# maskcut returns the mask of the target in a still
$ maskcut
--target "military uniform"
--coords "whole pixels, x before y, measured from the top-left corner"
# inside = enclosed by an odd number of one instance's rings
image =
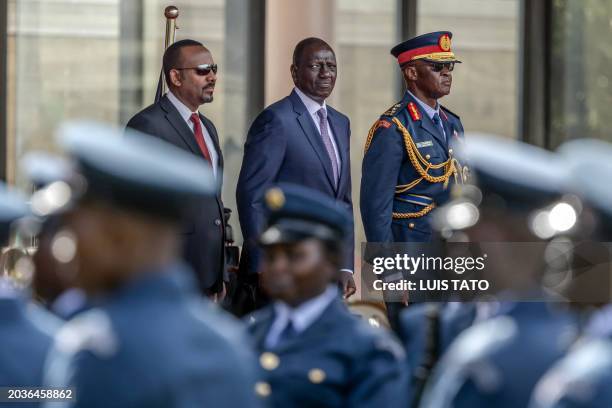
[[[43,379],[43,368],[46,356],[51,345],[53,333],[59,326],[57,321],[33,305],[29,305],[27,299],[15,289],[9,277],[0,276],[0,384],[4,386],[25,387],[38,387],[42,385]],[[13,221],[26,215],[28,211],[25,201],[15,194],[7,192],[4,184],[0,183],[0,246],[4,247],[8,242],[10,228]],[[39,404],[25,402],[17,405],[24,407],[35,407]]]
[[[15,294],[0,293],[0,336],[1,340],[0,353],[0,382],[2,386],[25,387],[40,387],[43,383],[43,369],[46,357],[52,343],[52,336],[59,327],[55,320],[39,311],[35,312],[36,316],[32,316],[32,312],[28,310],[26,300]],[[34,407],[39,405],[35,403],[20,403],[19,407]],[[1,402],[0,406],[4,406]]]
[[[538,383],[533,393],[530,408],[572,408],[607,407],[612,406],[612,324],[612,309],[608,306],[595,314],[588,325],[584,338],[578,341],[573,349],[544,375]]]
[[[549,370],[539,383],[534,392],[529,408],[600,408],[612,406],[612,342],[608,338],[607,339],[593,340],[581,345]]]
[[[418,382],[429,377],[430,371],[458,335],[473,324],[476,318],[476,304],[472,302],[468,303],[458,303],[451,304],[420,303],[407,308],[400,314],[398,334],[405,348],[409,370],[413,375],[413,381]],[[429,372],[422,373],[423,369]]]
[[[584,336],[567,355],[547,372],[539,382],[533,394],[530,408],[583,408],[608,407],[612,406],[612,308],[609,303],[593,314],[586,326]],[[612,194],[607,183],[602,183],[601,180],[609,180],[612,176],[612,169],[608,166],[612,153],[612,144],[604,141],[591,139],[577,139],[565,143],[559,147],[559,152],[563,157],[571,178],[571,191],[579,196],[586,208],[592,210],[589,214],[595,217],[595,228],[591,230],[591,225],[587,225],[586,239],[609,242],[612,240]]]
[[[274,407],[405,407],[407,401],[409,383],[404,361],[405,355],[399,343],[385,330],[373,327],[351,314],[341,299],[335,282],[329,282],[327,289],[320,294],[303,301],[298,305],[290,306],[279,300],[247,317],[249,328],[257,350],[263,379],[256,387],[259,394]],[[351,224],[349,215],[331,199],[310,189],[293,185],[280,185],[266,192],[265,203],[269,212],[268,227],[261,235],[260,241],[263,246],[282,244],[287,245],[309,239],[343,242]]]
[[[77,398],[66,406],[94,408],[99,407],[250,407],[259,405],[254,389],[256,364],[242,328],[229,316],[198,295],[196,282],[187,266],[176,259],[159,261],[155,266],[142,265],[140,271],[89,300],[91,308],[70,320],[55,336],[45,375],[45,385],[60,387],[73,386]],[[126,211],[179,229],[181,218],[205,203],[215,206],[215,183],[208,165],[194,157],[162,142],[135,133],[126,138],[116,131],[95,124],[71,124],[60,130],[61,144],[76,163],[70,202],[66,203],[76,213],[87,203],[95,203],[109,210]],[[50,408],[62,405],[50,402]],[[170,228],[167,236],[175,236]]]
[[[530,262],[515,264],[515,279],[495,279],[495,273],[506,272],[506,268],[492,265],[486,269],[500,298],[493,316],[464,330],[451,345],[436,367],[423,396],[421,407],[526,407],[536,383],[542,374],[564,354],[575,340],[577,333],[577,318],[571,313],[554,310],[554,305],[541,301],[529,302],[520,300],[542,292],[537,283],[538,269],[530,268]],[[563,161],[556,155],[539,148],[522,143],[492,136],[473,136],[457,149],[457,157],[469,157],[471,170],[475,175],[476,184],[462,189],[465,193],[439,210],[440,219],[447,221],[439,227],[462,230],[469,238],[487,236],[509,240],[540,241],[527,216],[558,201],[567,190],[568,180]],[[470,203],[479,211],[475,216],[467,216],[458,222],[457,217],[446,217],[451,208]],[[508,264],[509,255],[500,250],[494,260],[491,256],[490,262]],[[516,223],[516,227],[505,230],[507,223]]]
[[[511,408],[528,406],[531,394],[538,380],[554,362],[561,358],[576,338],[577,332],[577,321],[571,315],[553,311],[548,304],[541,302],[520,302],[512,305],[505,313],[476,325],[462,333],[451,346],[447,354],[440,362],[422,400],[421,407],[443,408],[448,407],[506,407]]]
[[[381,329],[373,328],[351,314],[341,300],[337,297],[310,327],[290,341],[280,342],[275,347],[266,347],[265,340],[274,319],[273,307],[264,308],[253,315],[249,330],[255,341],[256,348],[260,353],[259,360],[264,381],[258,384],[257,389],[260,394],[268,399],[273,407],[289,407],[293,406],[308,407],[406,407],[409,385],[403,361],[404,352],[397,342]]]
[[[386,111],[371,128],[366,141],[362,170],[361,193],[361,214],[368,242],[427,242],[431,240],[430,214],[435,207],[445,203],[449,196],[449,185],[467,178],[467,169],[456,160],[450,144],[463,137],[463,127],[459,117],[440,104],[431,117],[421,102],[407,90],[402,99]],[[450,50],[451,32],[439,32],[416,37],[395,47],[392,51],[401,64],[418,59],[437,62],[458,62]]]
[[[67,320],[88,307],[86,295],[81,289],[73,287],[68,278],[71,274],[62,273],[63,264],[55,259],[51,249],[51,243],[54,237],[63,226],[62,211],[57,211],[62,208],[61,185],[70,181],[72,170],[72,166],[69,160],[38,151],[34,151],[26,154],[20,161],[21,171],[26,174],[29,181],[33,184],[34,190],[30,200],[31,211],[35,221],[39,224],[37,233],[37,250],[33,258],[36,271],[32,285],[38,301],[42,303],[52,313],[60,319]]]
[[[208,301],[198,295],[196,283],[185,265],[175,264],[132,283],[116,292],[108,302],[78,315],[64,326],[55,337],[54,348],[51,352],[45,382],[51,386],[71,386],[76,388],[76,407],[164,407],[241,407],[259,406],[254,391],[255,364],[248,350],[245,332]]]

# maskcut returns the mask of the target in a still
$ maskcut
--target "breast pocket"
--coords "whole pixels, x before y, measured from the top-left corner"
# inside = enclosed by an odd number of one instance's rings
[[[443,155],[442,149],[438,146],[438,142],[432,139],[428,140],[424,140],[415,142],[416,147],[421,156],[426,160],[435,164],[442,161]]]

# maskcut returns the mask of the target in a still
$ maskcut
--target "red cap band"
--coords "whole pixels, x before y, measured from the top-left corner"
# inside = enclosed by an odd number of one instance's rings
[[[427,46],[414,49],[406,51],[400,54],[397,58],[400,65],[411,61],[413,57],[421,55],[442,52],[446,52],[438,45],[433,45],[431,46]]]

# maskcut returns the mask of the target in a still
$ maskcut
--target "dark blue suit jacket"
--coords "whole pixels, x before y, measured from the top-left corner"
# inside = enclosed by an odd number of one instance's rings
[[[201,289],[206,292],[219,292],[225,274],[224,246],[225,232],[223,210],[223,204],[221,198],[223,158],[216,129],[212,122],[200,113],[201,119],[212,139],[218,156],[218,174],[219,186],[215,206],[204,205],[186,224],[183,230],[184,238],[183,258],[195,272]],[[160,101],[146,108],[132,117],[128,123],[127,127],[161,139],[177,147],[203,158],[192,131],[169,99],[165,95]]]
[[[317,190],[337,200],[338,205],[353,213],[351,194],[350,153],[350,123],[347,117],[327,105],[328,120],[334,136],[341,160],[340,178],[337,189],[334,187],[331,161],[328,156],[320,134],[305,105],[295,92],[266,108],[254,121],[249,131],[244,149],[244,156],[236,193],[239,218],[244,240],[243,252],[240,269],[242,273],[257,273],[259,258],[256,239],[265,226],[266,216],[264,210],[263,197],[267,188],[278,182],[294,183]],[[351,224],[347,245],[347,255],[343,268],[353,270],[354,228]]]

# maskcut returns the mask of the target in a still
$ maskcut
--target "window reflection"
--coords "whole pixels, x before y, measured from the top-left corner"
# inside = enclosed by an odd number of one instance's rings
[[[417,11],[418,15],[417,26],[418,33],[446,30],[453,32],[453,44],[454,52],[463,63],[455,67],[453,78],[453,87],[450,95],[442,100],[443,104],[460,116],[466,131],[486,132],[513,138],[517,138],[518,100],[519,0],[421,0],[418,4]]]
[[[612,125],[612,116],[609,112],[612,101],[612,78],[609,68],[612,63],[612,52],[608,44],[612,36],[612,3],[607,0],[554,0],[553,5],[552,58],[551,71],[551,124],[550,129],[553,147],[570,138],[589,137],[612,140],[609,130]]]

